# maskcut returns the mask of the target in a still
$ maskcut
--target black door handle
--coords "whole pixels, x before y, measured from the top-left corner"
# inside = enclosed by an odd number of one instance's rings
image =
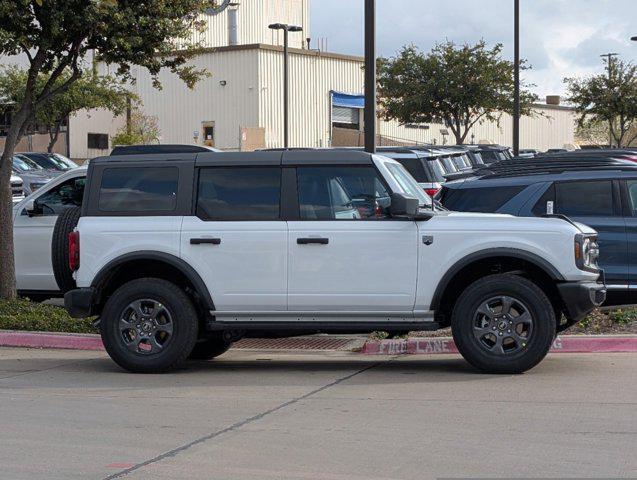
[[[301,245],[316,244],[325,245],[329,244],[329,239],[327,238],[311,237],[309,238],[297,238],[297,244]]]
[[[193,245],[200,245],[204,244],[219,245],[221,244],[221,239],[219,238],[191,238],[190,240],[190,244]]]

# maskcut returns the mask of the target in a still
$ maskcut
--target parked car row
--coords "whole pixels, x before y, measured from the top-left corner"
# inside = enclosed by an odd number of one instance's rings
[[[54,153],[24,152],[26,153],[17,153],[13,156],[12,163],[12,171],[14,176],[20,178],[23,196],[27,196],[36,191],[63,172],[77,167],[77,165],[69,159],[60,154]]]
[[[473,177],[446,183],[436,198],[447,208],[454,211],[489,213],[504,213],[525,217],[559,215],[590,226],[598,232],[600,249],[600,262],[610,294],[608,304],[634,303],[637,298],[637,221],[637,162],[607,155],[569,154],[539,156],[533,159],[517,159],[497,163],[477,171]]]

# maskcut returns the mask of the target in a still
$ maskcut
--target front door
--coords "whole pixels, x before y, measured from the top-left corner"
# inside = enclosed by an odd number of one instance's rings
[[[45,191],[34,199],[34,210],[29,215],[23,207],[14,219],[14,245],[17,289],[23,291],[41,291],[54,292],[59,289],[54,276],[51,257],[52,234],[58,216],[67,209],[72,207],[81,206],[85,183],[85,176],[71,178]]]
[[[368,312],[370,316],[391,312],[413,312],[416,287],[417,257],[417,230],[415,222],[389,218],[389,192],[375,168],[368,166],[301,166],[296,168],[300,219],[288,222],[289,266],[288,308],[292,312],[309,311],[334,315],[335,319],[348,317],[338,312]]]
[[[280,220],[281,167],[277,166],[238,167],[203,167],[199,172],[197,193],[196,216],[184,217],[181,238],[181,256],[196,269],[209,289],[218,312],[243,312],[284,311],[287,307],[287,223]],[[220,318],[226,320],[245,319],[221,314]]]

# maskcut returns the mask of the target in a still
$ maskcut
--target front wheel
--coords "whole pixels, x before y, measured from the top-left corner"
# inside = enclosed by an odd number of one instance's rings
[[[472,283],[460,296],[454,308],[451,322],[453,337],[460,353],[470,364],[487,373],[522,373],[534,367],[547,355],[556,332],[556,321],[553,307],[546,295],[536,284],[524,278],[509,274],[500,274],[486,277]]]
[[[198,316],[190,299],[179,287],[165,280],[153,278],[144,278],[128,282],[116,290],[106,303],[102,312],[100,324],[100,333],[107,352],[116,363],[128,371],[139,373],[158,373],[176,368],[183,364],[193,349],[198,336]]]

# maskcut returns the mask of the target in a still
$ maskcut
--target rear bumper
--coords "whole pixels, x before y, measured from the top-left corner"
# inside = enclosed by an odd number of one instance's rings
[[[64,302],[65,308],[71,317],[76,318],[85,318],[91,316],[96,297],[96,291],[92,288],[80,288],[66,292],[64,296]]]
[[[578,322],[582,319],[595,308],[600,306],[606,300],[606,289],[605,285],[595,282],[566,282],[557,284],[566,312],[565,312],[570,324]]]

